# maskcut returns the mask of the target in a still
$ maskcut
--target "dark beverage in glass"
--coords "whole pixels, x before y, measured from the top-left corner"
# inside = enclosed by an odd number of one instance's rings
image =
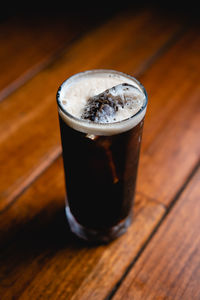
[[[132,211],[135,189],[140,148],[144,118],[147,104],[147,96],[144,88],[135,78],[117,71],[109,70],[91,70],[74,75],[64,82],[58,90],[57,97],[63,154],[66,188],[67,192],[66,209],[66,213],[71,230],[78,236],[88,241],[103,242],[108,242],[125,232],[132,220]],[[124,91],[130,85],[135,88],[134,93],[127,96],[128,103],[124,105],[121,101],[121,97],[125,99],[120,89],[123,84]],[[101,94],[105,90],[113,87],[117,86],[113,93]],[[89,98],[93,106],[88,108],[86,104]],[[131,109],[129,100],[130,96],[133,100]],[[92,98],[94,95],[98,95],[100,90],[100,97]],[[97,106],[97,101],[101,101],[101,107],[99,110],[99,102]],[[120,114],[122,119],[118,120]],[[81,98],[84,93],[84,100]],[[76,110],[80,111],[76,115]],[[96,120],[94,116],[95,111]]]

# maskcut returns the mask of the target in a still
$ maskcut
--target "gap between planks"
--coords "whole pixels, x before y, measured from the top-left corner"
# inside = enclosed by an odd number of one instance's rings
[[[31,172],[24,180],[21,185],[18,186],[8,197],[8,204],[4,209],[0,210],[0,215],[2,214],[10,208],[17,200],[20,196],[20,195],[24,193],[24,191],[28,189],[33,182],[37,180],[38,177],[42,175],[49,166],[55,161],[56,161],[61,154],[62,152],[61,146],[57,147],[56,147],[46,155],[46,159],[43,159],[40,165]]]
[[[36,63],[32,66],[31,66],[15,79],[12,81],[0,91],[0,102],[4,100],[27,82],[30,80],[40,72],[46,69],[47,68],[62,56],[70,46],[80,39],[86,34],[94,30],[98,27],[101,26],[102,23],[107,21],[107,17],[106,15],[105,19],[96,21],[91,21],[91,24],[89,24],[85,25],[85,28],[76,33],[72,34],[72,37],[64,42],[61,42],[61,45],[50,54],[46,54],[46,57],[41,58],[38,63]],[[112,16],[113,17],[115,16],[116,12],[114,12]]]
[[[164,222],[166,218],[169,214],[180,197],[191,181],[195,176],[200,166],[200,160],[193,169],[189,175],[185,182],[182,186],[178,191],[174,198],[171,202],[169,206],[168,206],[157,200],[153,199],[150,200],[153,201],[162,205],[165,209],[163,216],[161,218],[144,244],[141,248],[138,253],[134,259],[130,264],[126,270],[123,275],[113,288],[111,292],[109,294],[104,300],[111,300],[114,296],[118,290],[118,289],[125,279],[141,255],[147,247],[149,243]],[[139,192],[137,193],[143,195],[141,194],[143,193]]]

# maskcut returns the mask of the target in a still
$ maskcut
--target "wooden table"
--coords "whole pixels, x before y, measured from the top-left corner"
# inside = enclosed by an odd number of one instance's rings
[[[0,85],[0,257],[0,299],[54,299],[64,299],[97,300],[101,299],[148,300],[175,299],[200,300],[200,171],[199,167],[200,141],[200,86],[199,82],[200,66],[200,44],[199,27],[191,18],[169,14],[150,8],[146,9],[138,7],[108,14],[101,18],[78,16],[73,15],[51,20],[47,17],[25,18],[14,16],[0,20],[0,64],[1,68]],[[114,69],[131,74],[139,79],[145,87],[149,96],[149,103],[144,130],[134,210],[134,220],[127,233],[108,245],[90,246],[78,240],[69,232],[64,212],[64,184],[60,137],[55,96],[58,86],[68,77],[77,72],[95,68]]]

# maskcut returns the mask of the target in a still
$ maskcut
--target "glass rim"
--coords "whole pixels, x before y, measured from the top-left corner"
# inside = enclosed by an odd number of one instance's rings
[[[93,126],[102,127],[117,126],[117,125],[132,119],[140,114],[146,109],[148,101],[148,96],[146,90],[142,84],[134,77],[130,75],[123,72],[110,69],[90,69],[92,70],[88,70],[80,72],[79,72],[69,77],[65,80],[62,83],[59,87],[56,96],[57,103],[59,108],[63,114],[67,116],[70,120],[71,119],[80,124],[84,124],[84,125],[88,124],[88,127],[91,123]],[[81,76],[83,76],[88,74],[92,74],[95,73],[107,73],[119,75],[125,78],[131,79],[131,80],[137,84],[143,93],[145,97],[145,100],[142,106],[138,112],[125,119],[118,121],[106,123],[101,123],[84,119],[78,118],[74,116],[64,109],[62,105],[61,104],[60,96],[60,92],[62,89],[63,85],[67,84],[68,82]]]

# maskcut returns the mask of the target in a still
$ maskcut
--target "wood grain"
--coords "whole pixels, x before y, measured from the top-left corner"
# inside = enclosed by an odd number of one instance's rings
[[[154,63],[153,67],[143,76],[142,81],[149,92],[149,105],[145,123],[142,148],[142,152],[139,171],[138,190],[148,196],[158,200],[168,206],[195,166],[200,157],[200,142],[199,144],[200,116],[199,99],[200,87],[198,83],[200,68],[199,54],[200,40],[196,30],[192,28],[162,57]]]
[[[108,245],[95,247],[91,247],[77,240],[69,232],[64,212],[64,186],[62,162],[60,157],[33,183],[3,215],[0,220],[0,239],[1,243],[0,266],[0,291],[1,299],[25,299],[29,298],[34,299],[71,299],[102,299],[106,297],[121,277],[140,249],[166,210],[161,205],[137,194],[136,200],[134,221],[126,234]]]
[[[73,39],[85,31],[94,24],[98,23],[94,19],[89,21],[87,18],[80,17],[76,19],[72,16],[66,13],[64,17],[61,12],[60,17],[44,15],[35,14],[22,17],[18,16],[12,17],[0,24],[0,42],[1,40],[0,56],[1,74],[4,74],[0,78],[0,101],[32,77],[54,59],[57,54]]]
[[[3,176],[0,185],[1,210],[5,209],[12,201],[34,178],[31,174],[38,174],[61,153],[60,145],[58,124],[55,99],[55,94],[58,87],[65,78],[74,73],[89,68],[115,68],[129,73],[133,72],[141,71],[141,66],[148,64],[159,50],[167,44],[181,29],[181,24],[174,23],[170,23],[164,18],[158,17],[150,11],[145,11],[136,15],[130,14],[121,14],[88,34],[78,41],[59,59],[37,75],[20,89],[13,94],[0,104],[0,116],[1,120],[0,129],[0,146],[1,168]],[[107,46],[99,51],[99,42]],[[114,55],[116,49],[120,50]],[[12,172],[7,172],[7,170],[12,170]],[[154,35],[158,38],[153,39]]]
[[[200,211],[198,205],[200,170],[192,177],[199,158],[199,84],[199,51],[200,41],[197,28],[183,29],[182,23],[164,17],[149,11],[122,13],[75,41],[63,54],[56,58],[49,55],[46,47],[43,52],[33,47],[33,64],[27,64],[31,56],[27,55],[21,72],[17,63],[17,69],[25,81],[32,78],[6,99],[0,103],[0,166],[1,170],[0,191],[0,299],[69,299],[78,300],[91,299],[98,300],[111,298],[115,292],[114,299],[186,299],[200,299],[199,281],[199,256],[200,240],[198,236]],[[149,97],[149,106],[146,120],[140,164],[138,185],[134,210],[134,221],[126,234],[109,244],[96,247],[88,245],[78,240],[70,233],[64,213],[64,202],[65,194],[55,94],[59,84],[67,77],[79,71],[92,68],[108,68],[117,69],[133,75],[137,75],[148,91]],[[13,84],[18,75],[17,71],[5,76],[5,82],[10,77]],[[56,60],[44,68],[40,53],[49,61]],[[9,93],[12,89],[9,80],[5,84]],[[24,81],[19,78],[14,89]],[[52,37],[52,50],[55,45]],[[43,70],[33,77],[42,67]],[[41,46],[43,41],[37,41]],[[36,63],[35,71],[32,67]]]
[[[148,299],[167,299],[172,300],[180,299],[185,300],[192,299],[196,300],[200,299],[200,288],[199,284],[200,272],[200,241],[199,232],[200,208],[199,204],[200,186],[200,168],[196,173],[183,193],[173,209],[167,217],[162,225],[131,271],[126,278],[116,294],[113,300],[124,299],[130,300]]]

